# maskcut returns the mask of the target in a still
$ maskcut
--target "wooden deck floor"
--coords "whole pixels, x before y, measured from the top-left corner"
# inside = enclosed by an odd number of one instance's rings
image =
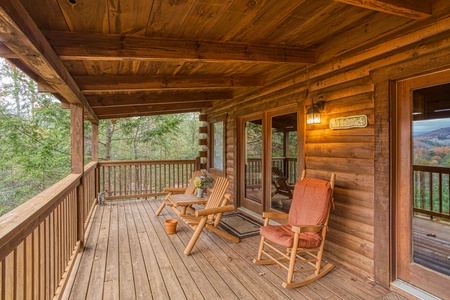
[[[387,290],[369,282],[340,265],[322,279],[305,287],[294,289],[282,289],[281,284],[286,272],[275,266],[256,266],[251,261],[256,255],[259,242],[259,236],[247,238],[235,245],[209,232],[203,232],[190,257],[184,256],[183,251],[192,234],[192,230],[179,222],[177,235],[166,235],[164,224],[165,218],[173,218],[174,214],[166,208],[158,218],[154,214],[161,200],[150,200],[135,200],[112,203],[98,207],[93,217],[89,235],[76,275],[69,282],[69,287],[63,298],[77,299],[242,299],[380,299],[391,293]]]
[[[413,234],[414,232],[413,241],[414,241],[413,254],[414,262],[418,263],[433,270],[450,276],[450,224],[443,222],[432,221],[424,218],[414,217],[413,220]]]

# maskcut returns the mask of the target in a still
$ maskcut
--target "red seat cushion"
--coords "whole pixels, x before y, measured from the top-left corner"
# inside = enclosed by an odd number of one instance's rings
[[[261,227],[260,234],[269,240],[281,246],[289,248],[293,245],[294,232],[290,229],[292,225],[323,225],[326,221],[329,211],[332,191],[330,182],[324,180],[313,178],[305,178],[296,183],[288,219],[288,225],[268,226]],[[299,239],[299,247],[311,248],[319,246],[322,240],[320,231],[319,233],[301,233]]]
[[[291,229],[291,225],[270,225],[268,226],[262,226],[260,229],[260,234],[270,241],[274,242],[280,246],[287,248],[293,247],[294,233]],[[320,246],[321,241],[322,239],[319,233],[312,234],[308,233],[301,233],[299,237],[299,247],[306,248],[312,248]]]

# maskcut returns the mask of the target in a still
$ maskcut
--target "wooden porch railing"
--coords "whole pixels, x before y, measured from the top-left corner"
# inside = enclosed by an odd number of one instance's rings
[[[437,217],[447,219],[445,220],[450,220],[450,205],[449,201],[450,189],[450,168],[433,166],[413,165],[414,177],[414,211],[416,214],[420,214],[428,216],[431,218]]]
[[[86,165],[83,178],[80,174],[72,174],[0,218],[0,299],[50,299],[55,296],[60,297],[64,289],[75,260],[76,255],[81,246],[80,238],[80,224],[85,224],[89,217],[89,213],[96,202],[95,196],[95,171],[97,162]],[[83,197],[78,192],[84,188]]]
[[[137,198],[165,195],[163,191],[165,187],[185,187],[193,172],[199,168],[198,164],[198,160],[162,160],[158,161],[108,161],[99,163],[99,192],[104,192],[107,200]]]
[[[275,167],[282,171],[286,175],[289,184],[294,184],[297,180],[297,158],[274,157],[272,160],[272,167]],[[259,158],[250,158],[247,160],[246,173],[246,185],[253,188],[261,186],[262,175],[262,160]]]

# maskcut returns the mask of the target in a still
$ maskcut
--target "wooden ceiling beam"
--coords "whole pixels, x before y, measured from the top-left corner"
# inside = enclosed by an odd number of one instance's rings
[[[390,14],[396,15],[413,19],[422,19],[431,16],[432,12],[432,5],[431,0],[335,0],[335,1],[369,9],[379,11]]]
[[[264,78],[256,76],[238,76],[210,75],[183,75],[172,76],[159,75],[155,76],[74,76],[74,79],[82,91],[91,93],[95,92],[114,91],[135,91],[158,90],[181,89],[196,89],[219,88],[251,87],[264,85]]]
[[[159,115],[174,114],[198,112],[202,110],[194,109],[187,109],[185,110],[168,111],[156,112],[148,112],[135,114],[131,113],[120,114],[102,115],[98,115],[99,119],[112,119],[127,118],[131,117],[152,116]]]
[[[164,92],[144,93],[98,94],[89,94],[85,95],[92,108],[102,107],[106,106],[110,107],[117,106],[129,106],[140,105],[172,103],[204,101],[224,100],[233,98],[233,90],[229,89],[224,90],[194,91],[190,91],[187,93],[177,93],[170,91],[171,92],[162,91]]]
[[[71,103],[84,106],[85,117],[93,122],[98,123],[98,119],[82,93],[59,58],[42,33],[24,8],[18,0],[2,0],[0,3],[0,39],[29,69],[55,88],[55,90]]]
[[[154,113],[169,112],[176,113],[180,111],[200,111],[206,108],[212,107],[212,102],[199,101],[199,102],[172,104],[141,105],[135,106],[113,107],[99,107],[94,109],[98,116],[102,118],[106,116],[115,115],[140,115],[148,113]]]
[[[179,40],[163,38],[94,34],[46,31],[44,33],[48,40],[62,60],[158,60],[181,60],[186,61],[231,62],[272,63],[307,64],[316,62],[316,49],[299,49],[295,47],[280,47],[205,41]]]
[[[2,42],[0,42],[0,57],[7,59],[17,59],[18,57],[19,56],[12,51]]]

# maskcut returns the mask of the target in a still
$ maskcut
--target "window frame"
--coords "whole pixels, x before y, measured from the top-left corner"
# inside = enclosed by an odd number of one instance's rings
[[[222,176],[225,176],[226,164],[226,116],[222,116],[217,118],[213,119],[209,122],[209,149],[208,153],[209,171],[210,173]],[[219,123],[222,123],[222,143],[223,147],[222,152],[222,169],[214,168],[214,163],[215,150],[214,143],[215,133],[214,126]]]

